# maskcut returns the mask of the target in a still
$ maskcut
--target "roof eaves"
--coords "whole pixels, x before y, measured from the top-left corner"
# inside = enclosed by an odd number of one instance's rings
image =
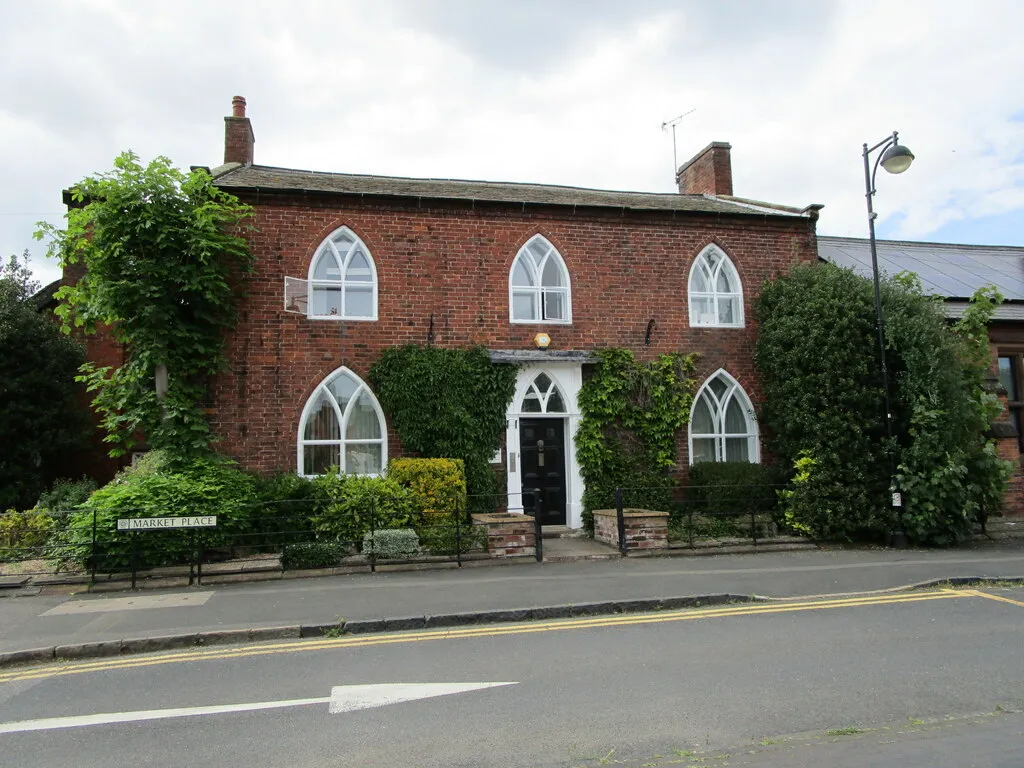
[[[799,209],[793,207],[774,204],[732,196],[704,194],[704,197],[713,201],[724,202],[769,215],[781,215],[797,217],[807,216],[809,208]]]

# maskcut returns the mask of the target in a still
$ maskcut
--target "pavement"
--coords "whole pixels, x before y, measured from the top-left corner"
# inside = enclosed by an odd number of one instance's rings
[[[954,550],[828,549],[689,558],[593,559],[442,570],[368,574],[111,594],[43,595],[0,598],[0,666],[67,658],[97,657],[193,646],[352,633],[442,627],[478,623],[659,610],[716,602],[790,598],[897,590],[946,581],[1024,580],[1024,540],[1015,539]]]

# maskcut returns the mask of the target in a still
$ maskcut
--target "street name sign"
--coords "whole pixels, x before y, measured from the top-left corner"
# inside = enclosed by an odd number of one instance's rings
[[[195,516],[140,518],[117,519],[117,527],[118,531],[153,530],[191,528],[216,527],[217,515]]]

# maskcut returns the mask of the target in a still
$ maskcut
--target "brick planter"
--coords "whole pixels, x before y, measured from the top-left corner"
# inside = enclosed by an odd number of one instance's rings
[[[641,550],[664,549],[668,548],[668,512],[662,512],[627,508],[624,512],[626,551]],[[594,510],[595,540],[619,548],[619,540],[616,510]]]
[[[526,556],[536,556],[534,518],[528,515],[513,513],[497,513],[495,514],[476,514],[472,515],[474,525],[482,525],[487,527],[487,550],[491,557],[498,558]]]

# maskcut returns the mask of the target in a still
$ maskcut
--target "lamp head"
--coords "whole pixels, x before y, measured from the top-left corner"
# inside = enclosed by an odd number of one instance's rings
[[[905,146],[895,143],[883,152],[880,162],[881,166],[888,172],[894,174],[900,174],[907,170],[910,166],[914,159],[913,153]]]

